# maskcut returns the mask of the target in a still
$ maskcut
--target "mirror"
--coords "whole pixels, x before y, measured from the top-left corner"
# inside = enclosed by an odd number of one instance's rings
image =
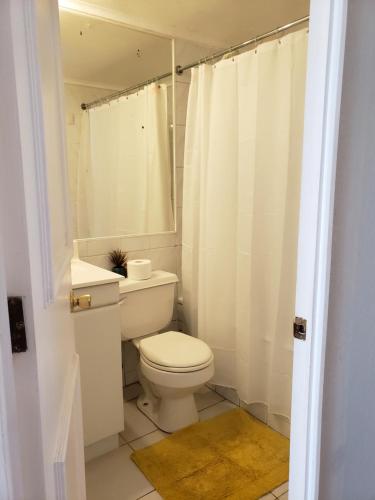
[[[169,39],[134,30],[115,23],[61,9],[60,15],[66,114],[68,163],[73,222],[73,236],[77,239],[167,232],[175,230],[174,212],[173,112],[172,43]],[[125,89],[129,91],[115,99],[104,100],[108,96]],[[165,78],[141,86],[140,84],[166,74]],[[88,103],[88,109],[82,110],[81,103]]]

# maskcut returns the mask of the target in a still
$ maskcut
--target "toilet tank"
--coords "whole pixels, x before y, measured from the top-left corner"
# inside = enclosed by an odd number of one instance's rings
[[[175,289],[178,279],[175,274],[158,270],[160,271],[153,271],[150,279],[139,281],[127,279],[120,281],[120,304],[122,337],[126,339],[131,339],[158,332],[167,326],[172,319],[174,305]]]

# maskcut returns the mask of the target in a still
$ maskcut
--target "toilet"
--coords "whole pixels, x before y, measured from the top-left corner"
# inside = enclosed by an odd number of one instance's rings
[[[138,368],[139,379],[144,393],[138,398],[137,407],[154,422],[157,427],[166,432],[173,432],[198,421],[198,414],[193,394],[213,377],[214,371],[214,357],[208,345],[203,341],[180,332],[172,331],[160,333],[172,320],[176,284],[179,280],[175,274],[162,271],[153,271],[150,279],[139,281],[127,279],[120,282],[121,326],[123,340],[131,340],[139,351],[140,361]]]

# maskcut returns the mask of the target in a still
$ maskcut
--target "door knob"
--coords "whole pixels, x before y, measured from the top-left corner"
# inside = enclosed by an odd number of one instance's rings
[[[73,291],[70,294],[70,301],[71,311],[73,311],[76,309],[87,309],[91,307],[91,296],[90,294],[86,294],[78,296],[75,295]]]

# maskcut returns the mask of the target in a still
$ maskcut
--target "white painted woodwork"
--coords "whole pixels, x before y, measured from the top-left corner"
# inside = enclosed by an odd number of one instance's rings
[[[111,86],[109,90],[108,88],[108,84],[107,84],[103,82],[99,82],[90,80],[90,81],[74,79],[75,78],[66,78],[64,75],[64,84],[90,88],[106,90],[106,94],[114,93],[116,91],[123,90],[124,86],[123,85]],[[85,99],[80,102],[85,102]]]
[[[119,288],[118,283],[103,284],[105,285],[90,286],[82,288],[78,288],[73,290],[74,296],[78,298],[83,295],[91,295],[91,308],[101,307],[104,306],[114,304],[119,302]],[[75,313],[79,311],[79,307],[75,309]]]
[[[7,314],[7,302],[6,277],[3,254],[4,248],[2,241],[2,232],[0,229],[0,365],[7,375],[6,377],[0,375],[0,498],[4,500],[11,500],[15,498],[23,498],[23,484],[18,479],[21,473],[21,466],[19,458],[20,449],[18,435],[15,383],[11,355],[10,335],[9,324]],[[0,127],[0,137],[2,131]],[[2,148],[0,145],[0,152]]]
[[[311,3],[305,114],[305,122],[297,272],[296,315],[307,319],[307,341],[294,340],[294,353],[292,402],[289,500],[314,500],[318,498],[321,421],[325,346],[332,229],[332,221],[338,134],[346,19],[346,0],[316,0]]]
[[[84,452],[85,458],[85,462],[89,462],[91,460],[107,453],[120,447],[120,438],[119,434],[115,434],[96,442],[91,445],[85,446]]]
[[[76,348],[80,357],[84,438],[85,447],[124,430],[124,422],[122,384],[122,366],[120,316],[120,304],[105,306],[74,313]],[[95,298],[96,290],[101,286],[93,286],[90,294]]]
[[[81,393],[79,363],[79,357],[75,354],[73,366],[66,385],[63,403],[63,407],[57,442],[57,448],[54,466],[57,500],[86,500],[86,494],[85,483],[80,479],[85,476],[84,465],[84,461],[82,445],[83,434],[82,421]]]
[[[21,64],[25,63],[24,54],[25,45],[24,30],[20,31],[19,25],[14,25],[14,18],[23,19],[24,13],[16,2],[5,1],[0,3],[0,69],[1,77],[0,82],[3,107],[0,116],[0,148],[1,152],[0,175],[0,209],[2,269],[0,274],[2,292],[0,307],[1,329],[1,381],[14,395],[10,398],[9,391],[2,393],[2,431],[7,430],[7,440],[1,443],[7,467],[3,474],[7,481],[3,482],[4,498],[24,500],[26,489],[32,500],[42,498],[44,494],[43,483],[42,455],[40,423],[40,413],[36,398],[32,399],[38,390],[35,343],[34,338],[31,282],[30,278],[26,218],[26,209],[24,195],[23,168],[19,122],[16,111],[19,99],[19,88],[27,77],[25,65],[21,81],[17,81],[15,66],[21,57]],[[23,303],[29,349],[22,355],[12,356],[10,347],[8,317],[6,295],[18,295],[24,297]],[[32,149],[29,151],[32,159]]]

